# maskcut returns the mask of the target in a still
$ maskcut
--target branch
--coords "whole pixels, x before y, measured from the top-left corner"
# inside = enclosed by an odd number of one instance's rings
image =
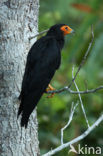
[[[94,38],[93,25],[91,27],[91,31],[92,37],[91,42],[90,42],[87,50],[81,62],[75,75],[68,87],[69,89],[76,78],[78,74],[86,59],[89,53],[93,43]]]
[[[60,93],[64,91],[67,91],[71,94],[83,94],[94,93],[98,91],[103,89],[103,86],[100,86],[94,89],[82,91],[74,91],[69,88],[68,87],[68,86],[64,87],[64,88],[57,90],[45,92],[48,94],[53,93]]]
[[[74,113],[76,108],[78,105],[78,103],[76,103],[75,107],[73,102],[72,104],[71,111],[68,122],[67,123],[61,130],[61,144],[63,144],[63,133],[65,129],[69,126],[73,118]]]
[[[35,35],[29,38],[29,40],[33,39],[34,38],[47,32],[49,29],[45,29],[47,30],[42,31],[39,33],[38,33]]]
[[[103,114],[102,114],[93,125],[88,128],[85,132],[76,138],[72,140],[71,141],[61,145],[58,147],[54,149],[43,155],[41,156],[49,156],[53,155],[62,150],[73,144],[78,142],[79,141],[83,139],[97,127],[103,120]]]
[[[90,127],[89,124],[86,114],[83,103],[82,99],[80,94],[78,94],[80,101],[81,107],[85,118],[88,128]],[[74,80],[74,84],[78,92],[79,92],[79,89],[75,81],[76,80]],[[74,67],[73,66],[72,73],[72,78],[74,79],[74,75],[73,76],[74,71]]]

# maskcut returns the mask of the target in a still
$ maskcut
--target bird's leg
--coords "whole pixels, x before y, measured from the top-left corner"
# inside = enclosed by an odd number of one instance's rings
[[[46,92],[55,90],[49,83],[47,90],[46,88]],[[53,97],[55,93],[51,93],[51,95],[49,96],[46,97],[48,98],[52,98]]]

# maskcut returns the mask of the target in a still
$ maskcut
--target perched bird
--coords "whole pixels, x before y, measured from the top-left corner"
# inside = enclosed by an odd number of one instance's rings
[[[31,48],[28,54],[27,59],[24,75],[23,79],[22,84],[21,92],[19,98],[21,102],[20,101],[20,106],[18,112],[18,117],[21,113],[22,116],[21,121],[21,126],[27,127],[28,122],[30,115],[36,106],[40,99],[43,94],[48,86],[49,85],[49,87],[52,91],[52,89],[49,84],[54,74],[59,67],[61,62],[61,51],[64,45],[64,36],[73,32],[73,31],[68,25],[62,24],[56,24],[50,28],[45,36],[40,38],[41,39],[37,40]]]

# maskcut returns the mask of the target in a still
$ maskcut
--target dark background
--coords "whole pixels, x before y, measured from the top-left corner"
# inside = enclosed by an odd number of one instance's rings
[[[57,23],[64,23],[68,25],[76,31],[75,35],[70,35],[66,36],[65,45],[62,51],[62,63],[60,69],[56,73],[51,83],[54,88],[58,89],[63,87],[69,84],[72,78],[72,70],[73,64],[76,71],[87,49],[91,39],[91,24],[93,24],[94,34],[95,36],[93,44],[88,57],[84,65],[80,71],[76,79],[76,82],[79,88],[79,90],[83,90],[95,88],[99,86],[99,85],[103,85],[103,0],[85,0],[87,1],[79,0],[40,0],[39,27],[39,31],[42,31]],[[52,99],[47,99],[47,93],[43,96],[38,105],[38,113],[39,131],[39,135],[41,154],[45,153],[50,150],[60,145],[60,131],[63,126],[67,123],[70,112],[72,102],[77,103],[75,102],[79,101],[78,95],[72,95],[67,92],[63,92],[55,95]],[[84,104],[85,109],[90,125],[92,125],[100,115],[103,111],[103,92],[102,90],[95,93],[82,95],[82,99]],[[74,115],[73,120],[69,127],[68,127],[64,133],[64,142],[67,142],[80,135],[87,129],[87,125],[79,102],[79,104]],[[98,147],[96,146],[103,147],[103,123],[89,134],[86,138],[79,142],[81,146],[85,146],[85,145],[89,146]],[[68,154],[69,148],[66,149],[56,154],[56,156],[73,156],[77,154],[72,153]],[[74,84],[71,89],[75,90]],[[78,144],[78,143],[74,145],[76,149]]]

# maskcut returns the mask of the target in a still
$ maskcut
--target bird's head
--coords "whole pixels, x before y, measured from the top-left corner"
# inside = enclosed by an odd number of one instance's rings
[[[68,34],[74,33],[74,30],[72,29],[67,25],[64,25],[60,27],[60,29],[63,33],[64,36]]]
[[[69,25],[63,24],[55,24],[57,25],[53,25],[49,30],[47,34],[47,35],[54,36],[57,38],[63,37],[68,34],[70,34],[74,32],[75,31],[68,26]]]

